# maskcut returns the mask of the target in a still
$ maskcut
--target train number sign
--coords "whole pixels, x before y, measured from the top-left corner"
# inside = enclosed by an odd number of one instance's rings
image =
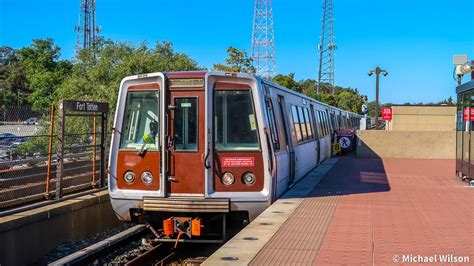
[[[392,119],[392,108],[382,108],[382,119],[385,121],[391,121]]]

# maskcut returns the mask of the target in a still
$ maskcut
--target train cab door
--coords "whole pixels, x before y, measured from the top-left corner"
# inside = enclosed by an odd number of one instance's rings
[[[205,109],[204,88],[190,88],[174,87],[170,86],[167,110],[168,114],[168,135],[167,148],[168,158],[167,185],[168,196],[199,195],[204,195],[204,166],[202,157],[205,152],[204,111]]]
[[[288,182],[288,186],[291,186],[293,184],[295,177],[295,170],[296,160],[295,153],[291,138],[289,137],[291,136],[290,129],[290,125],[288,119],[288,113],[287,115],[285,100],[283,95],[278,95],[278,100],[280,115],[282,118],[282,120],[284,127],[285,143],[286,141],[289,158],[289,165],[288,169],[289,171]]]

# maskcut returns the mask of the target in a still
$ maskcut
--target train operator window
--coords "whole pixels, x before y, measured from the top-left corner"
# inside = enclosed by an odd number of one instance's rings
[[[127,95],[121,138],[120,148],[125,149],[131,149],[140,150],[145,143],[147,150],[159,149],[159,126],[158,122],[159,98],[159,91],[130,91]]]
[[[175,97],[174,100],[174,123],[173,127],[174,131],[173,138],[174,136],[174,149],[181,151],[197,151],[197,137],[198,132],[197,125],[198,127],[197,106],[197,98],[191,97],[181,98],[183,97]]]
[[[259,142],[257,132],[257,124],[250,91],[236,90],[226,90],[222,91],[215,91],[214,109],[215,131],[215,148],[220,151],[231,150],[255,150],[259,149]]]

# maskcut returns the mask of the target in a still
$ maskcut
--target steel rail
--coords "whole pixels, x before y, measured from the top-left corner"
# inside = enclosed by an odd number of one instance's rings
[[[136,238],[145,233],[147,229],[145,225],[136,225],[123,231],[108,238],[83,249],[67,256],[53,262],[47,265],[82,265],[106,252],[120,244],[126,242],[131,241]]]

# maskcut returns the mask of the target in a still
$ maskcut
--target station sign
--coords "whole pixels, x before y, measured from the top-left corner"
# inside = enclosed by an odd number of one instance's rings
[[[392,109],[391,107],[389,108],[382,108],[382,120],[387,121],[391,121],[392,119]]]
[[[103,113],[108,112],[108,103],[100,102],[85,101],[67,100],[62,100],[60,103],[60,109],[61,109],[66,112],[101,112]]]
[[[474,121],[474,107],[467,107],[463,109],[463,120],[466,121]]]

